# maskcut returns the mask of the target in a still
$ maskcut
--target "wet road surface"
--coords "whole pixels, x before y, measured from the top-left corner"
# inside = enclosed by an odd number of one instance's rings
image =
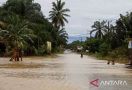
[[[0,58],[0,90],[132,90],[132,70],[125,67],[127,66],[120,64],[113,65],[109,65],[105,64],[108,62],[101,60],[96,60],[96,59],[89,56],[85,56],[81,59],[80,56],[81,55],[70,52],[66,52],[63,54],[59,54],[58,57],[51,58],[35,57],[28,58],[24,58],[24,61],[20,62],[11,62],[7,61],[10,59],[6,58]],[[90,84],[90,80],[91,81],[96,79],[99,79],[99,83],[101,81],[109,81],[111,80],[116,81],[120,80],[128,82],[127,83],[127,85],[112,85],[114,86],[106,85],[99,85],[99,87],[96,87]]]

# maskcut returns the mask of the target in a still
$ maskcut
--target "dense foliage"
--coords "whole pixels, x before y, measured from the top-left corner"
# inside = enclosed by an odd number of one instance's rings
[[[45,17],[41,10],[41,8],[40,4],[34,2],[34,0],[7,0],[7,2],[3,5],[0,8],[0,53],[2,56],[2,53],[10,54],[13,48],[18,47],[22,48],[24,52],[25,55],[43,55],[47,53],[47,49],[46,42],[49,41],[52,43],[52,52],[54,52],[58,51],[60,47],[62,47],[61,48],[65,46],[67,42],[67,36],[68,36],[64,28],[65,24],[64,25],[64,21],[68,22],[68,19],[67,21],[66,16],[70,16],[69,15],[65,13],[70,10],[63,7],[65,6],[65,2],[60,1],[62,0],[57,0],[57,4],[56,2],[53,2],[53,9],[50,13],[50,20],[51,18],[52,22],[46,18]],[[55,15],[54,12],[56,12],[57,7],[60,7],[59,11],[59,16],[55,17],[53,16]],[[63,26],[63,28],[60,28],[60,26]],[[56,26],[58,27],[59,25],[59,28],[56,28]],[[64,18],[59,18],[62,17]]]
[[[132,13],[128,13],[125,15],[120,14],[120,18],[115,21],[117,22],[105,21],[106,20],[100,21],[95,21],[93,25],[92,24],[92,29],[90,33],[90,37],[84,42],[83,43],[84,51],[88,50],[90,54],[91,53],[95,53],[100,56],[103,57],[108,57],[106,56],[113,58],[125,58],[123,57],[127,58],[129,54],[128,53],[128,41],[131,40],[132,36]],[[78,41],[76,41],[70,44],[71,48],[73,48],[74,45],[74,50],[75,48],[75,47],[79,45],[79,43],[74,43]]]
[[[127,50],[128,52],[127,48],[128,49],[127,47],[128,43],[128,38],[130,38],[132,34],[130,33],[132,33],[131,29],[132,23],[131,25],[132,19],[132,15],[131,13],[127,13],[127,15],[120,15],[120,18],[115,22],[117,23],[113,24],[109,21],[96,21],[92,27],[93,29],[93,26],[97,26],[90,32],[97,31],[91,36],[95,36],[90,38],[85,42],[88,43],[92,43],[92,44],[87,44],[85,45],[88,46],[92,46],[90,45],[95,44],[94,45],[93,49],[94,48],[98,48],[94,50],[94,51],[95,52],[97,52],[101,54],[99,55],[105,56],[113,54],[112,52],[115,52],[115,49],[117,53],[115,53],[116,56],[121,55],[127,56],[128,55]],[[93,52],[93,51],[93,50],[89,49],[90,52]],[[124,52],[121,54],[121,53],[123,50]],[[94,43],[91,42],[95,41]]]

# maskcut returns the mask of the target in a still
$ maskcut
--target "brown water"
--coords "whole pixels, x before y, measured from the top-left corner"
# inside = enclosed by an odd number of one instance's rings
[[[97,60],[88,56],[84,56],[84,58],[80,58],[80,56],[81,55],[66,51],[65,54],[59,54],[58,57],[53,58],[33,57],[28,58],[24,58],[24,61],[20,62],[8,62],[9,58],[0,58],[0,90],[132,90],[132,70],[130,69],[125,68],[125,65],[119,64],[114,65],[109,65],[105,64],[108,62],[100,60]],[[96,87],[92,85],[89,84],[90,81],[95,79],[104,80],[121,80],[126,81],[128,85],[124,86],[104,86]]]

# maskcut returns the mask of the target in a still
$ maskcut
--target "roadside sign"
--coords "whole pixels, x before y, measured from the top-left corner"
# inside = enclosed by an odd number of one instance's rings
[[[129,41],[128,45],[128,49],[132,49],[132,41]]]

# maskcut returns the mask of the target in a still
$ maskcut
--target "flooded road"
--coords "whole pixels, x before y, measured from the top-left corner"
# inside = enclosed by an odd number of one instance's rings
[[[11,62],[7,61],[10,59],[6,58],[0,58],[0,90],[132,90],[132,70],[124,67],[126,66],[121,64],[111,65],[107,65],[106,63],[108,62],[101,60],[96,60],[96,59],[89,56],[84,56],[84,58],[80,58],[80,56],[81,55],[70,52],[65,52],[64,54],[60,54],[56,57],[50,58],[52,57],[47,58],[39,57],[34,57],[24,58],[24,61],[20,62]],[[122,81],[127,81],[127,85],[115,85],[111,86],[107,85],[96,87],[95,86],[90,84],[90,81],[95,80],[97,79],[106,81],[114,80],[113,81],[123,80]]]

